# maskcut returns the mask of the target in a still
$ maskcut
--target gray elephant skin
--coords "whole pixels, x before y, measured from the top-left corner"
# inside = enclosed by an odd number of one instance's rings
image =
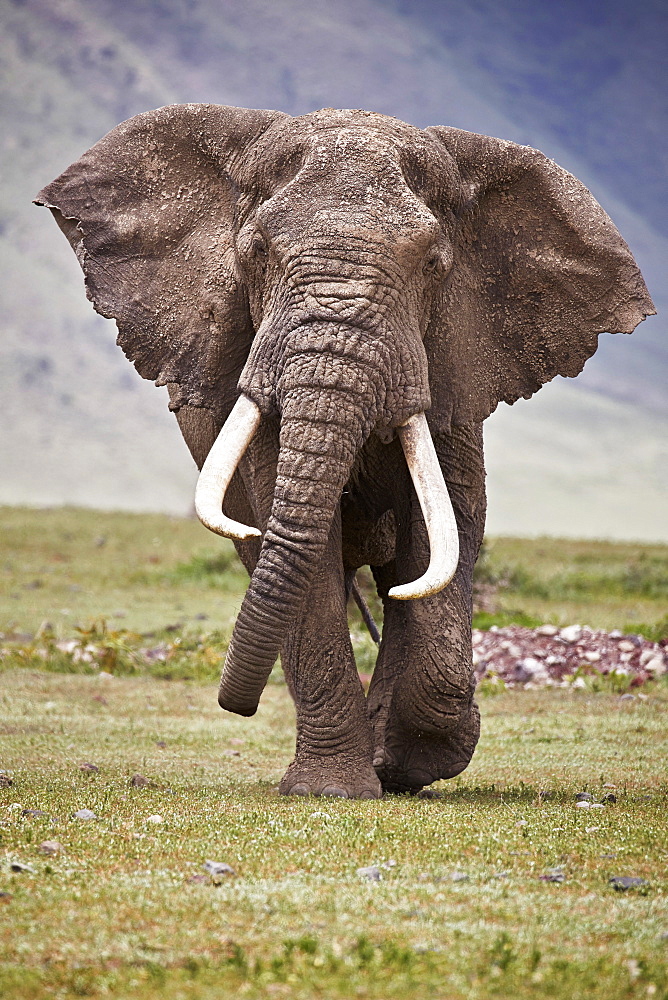
[[[297,118],[277,112],[194,104],[163,107],[120,124],[42,191],[35,202],[49,207],[82,263],[88,296],[98,313],[116,319],[120,346],[142,376],[169,387],[170,406],[199,468],[217,447],[226,470],[207,469],[208,526],[233,537],[251,578],[226,656],[218,698],[223,709],[253,715],[267,678],[279,654],[297,714],[296,754],[280,784],[281,793],[376,798],[384,792],[416,792],[437,779],[453,777],[468,765],[480,734],[471,659],[471,576],[484,531],[485,499],[482,423],[498,404],[530,396],[556,375],[576,376],[596,349],[599,332],[630,333],[654,308],[632,254],[607,215],[579,181],[535,149],[449,127],[417,128],[380,114],[329,108]],[[367,698],[357,676],[345,608],[354,571],[369,564],[384,606],[382,641]],[[410,470],[409,427],[420,421],[436,464],[422,477]],[[452,568],[417,591],[411,582],[429,577],[439,544]],[[451,502],[454,521],[428,527]],[[429,498],[429,480],[448,492]]]

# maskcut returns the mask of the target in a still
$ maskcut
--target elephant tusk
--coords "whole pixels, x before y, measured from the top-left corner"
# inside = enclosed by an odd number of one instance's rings
[[[426,572],[418,579],[411,583],[393,587],[389,592],[390,597],[401,600],[408,600],[432,595],[440,591],[450,582],[456,571],[459,559],[459,540],[457,526],[452,505],[442,473],[424,411],[413,416],[397,430],[425,521],[430,545],[430,561]]]
[[[248,526],[227,517],[222,511],[225,495],[234,474],[260,423],[261,415],[259,408],[248,397],[240,395],[210,450],[199,476],[195,493],[195,507],[198,518],[210,530],[222,536],[240,540],[260,536],[261,532],[255,527]]]

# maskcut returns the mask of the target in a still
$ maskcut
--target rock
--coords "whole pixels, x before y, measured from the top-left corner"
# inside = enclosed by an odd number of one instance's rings
[[[582,627],[576,624],[562,628],[559,632],[559,637],[568,643],[575,643],[582,637]]]
[[[212,885],[212,879],[207,875],[198,873],[190,876],[187,880],[188,884],[203,884]]]
[[[357,874],[368,881],[380,881],[382,878],[382,874],[379,868],[375,866],[357,868]]]
[[[591,808],[592,804],[592,803],[586,800],[580,800],[582,801],[577,801],[575,804],[576,808]]]
[[[635,694],[626,693],[620,696],[620,702],[632,702],[636,700]],[[616,671],[616,673],[620,673],[620,671]]]
[[[603,804],[613,804],[617,802],[617,798],[615,794],[611,792],[608,792],[602,797],[601,802]]]
[[[422,789],[416,794],[416,798],[424,800],[434,800],[442,798],[442,793],[432,788],[427,787]]]
[[[617,648],[622,652],[632,652],[636,649],[634,643],[629,640],[624,639],[617,642]]]
[[[585,801],[591,802],[594,798],[593,794],[588,792],[583,791],[576,794],[576,799],[578,802]]]
[[[644,669],[654,677],[662,676],[666,673],[667,669],[663,656],[659,655],[655,655],[644,664]]]
[[[42,853],[52,856],[62,851],[63,849],[62,845],[57,841],[46,840],[39,845],[39,848]]]
[[[643,878],[630,876],[614,876],[609,879],[609,883],[618,891],[625,891],[629,889],[638,888],[646,885],[648,883]]]
[[[226,863],[218,862],[211,860],[206,860],[203,865],[204,869],[214,878],[227,877],[232,877],[237,875],[236,871],[231,866]]]
[[[561,883],[565,881],[565,875],[562,869],[558,868],[548,869],[546,873],[539,875],[539,879],[547,882],[556,883]]]
[[[515,679],[523,681],[545,680],[548,676],[548,672],[544,663],[540,660],[533,657],[526,657],[519,661],[516,668]]]
[[[469,880],[469,875],[466,873],[461,871],[455,870],[449,876],[449,880],[453,882],[461,882]]]
[[[93,763],[89,762],[84,762],[79,765],[79,770],[85,773],[99,773],[99,767]]]
[[[150,781],[144,776],[138,773],[133,775],[130,782],[132,787],[138,788],[141,787],[146,787],[150,785]]]
[[[167,744],[164,740],[160,740],[156,741],[156,746],[160,748],[164,748],[168,745]]]
[[[550,624],[543,624],[536,629],[536,632],[538,635],[551,637],[556,635],[559,631],[558,627]]]
[[[29,809],[27,808],[22,810],[21,815],[25,817],[50,819],[49,817],[44,811],[37,809]]]
[[[32,865],[19,862],[15,861],[10,864],[10,870],[15,873],[25,873],[36,874],[36,870]]]
[[[601,653],[595,650],[593,651],[585,651],[583,654],[584,659],[591,663],[595,663],[601,661]]]
[[[13,780],[10,776],[3,772],[0,772],[0,788],[7,788],[13,786]]]
[[[90,820],[94,820],[98,818],[92,810],[86,808],[79,810],[73,814],[73,818],[86,821]]]
[[[1,891],[0,894],[0,903],[7,904],[11,902],[12,898],[12,894],[5,891]]]
[[[227,749],[222,751],[223,755],[236,757],[240,757],[241,756],[240,751],[231,749]]]
[[[160,824],[164,822],[163,817],[159,814],[152,814],[146,818],[145,823]]]

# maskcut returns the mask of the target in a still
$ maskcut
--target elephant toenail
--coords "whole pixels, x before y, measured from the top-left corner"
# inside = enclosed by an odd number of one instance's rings
[[[344,789],[338,786],[331,785],[324,787],[321,794],[324,796],[333,797],[349,798],[348,792]]]
[[[289,788],[288,794],[295,795],[303,796],[307,796],[311,794],[311,788],[305,783],[298,783]]]
[[[379,756],[374,758],[372,763],[374,767],[379,767],[383,765],[384,763],[384,758],[383,756]]]
[[[376,799],[380,796],[377,793],[370,789],[366,789],[361,792],[359,798],[368,800],[372,799]]]

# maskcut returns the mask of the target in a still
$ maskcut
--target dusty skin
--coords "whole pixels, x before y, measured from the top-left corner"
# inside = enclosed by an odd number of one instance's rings
[[[297,714],[297,750],[280,786],[284,793],[374,798],[384,791],[415,791],[467,768],[479,736],[479,713],[473,697],[471,645],[471,575],[484,530],[485,502],[481,423],[499,403],[529,396],[557,374],[575,376],[595,350],[599,332],[630,332],[654,308],[631,254],[611,221],[581,183],[534,149],[447,127],[420,129],[374,113],[326,109],[303,117],[210,105],[182,105],[146,113],[120,125],[40,193],[36,201],[51,208],[85,270],[87,294],[99,312],[118,321],[119,343],[142,376],[170,387],[171,407],[200,469],[240,396],[252,405],[258,427],[241,435],[245,450],[236,467],[214,475],[225,516],[261,533],[235,542],[251,579],[232,637],[218,697],[222,708],[252,716],[279,652]],[[450,583],[444,574],[416,600],[394,600],[389,592],[420,579],[434,557],[435,536],[428,538],[423,511],[444,505],[420,494],[419,479],[434,482],[433,469],[411,480],[398,430],[424,415],[454,521],[438,529],[444,538],[458,537],[459,559]],[[383,639],[367,699],[357,676],[346,620],[346,597],[357,567],[370,565],[384,605]]]

